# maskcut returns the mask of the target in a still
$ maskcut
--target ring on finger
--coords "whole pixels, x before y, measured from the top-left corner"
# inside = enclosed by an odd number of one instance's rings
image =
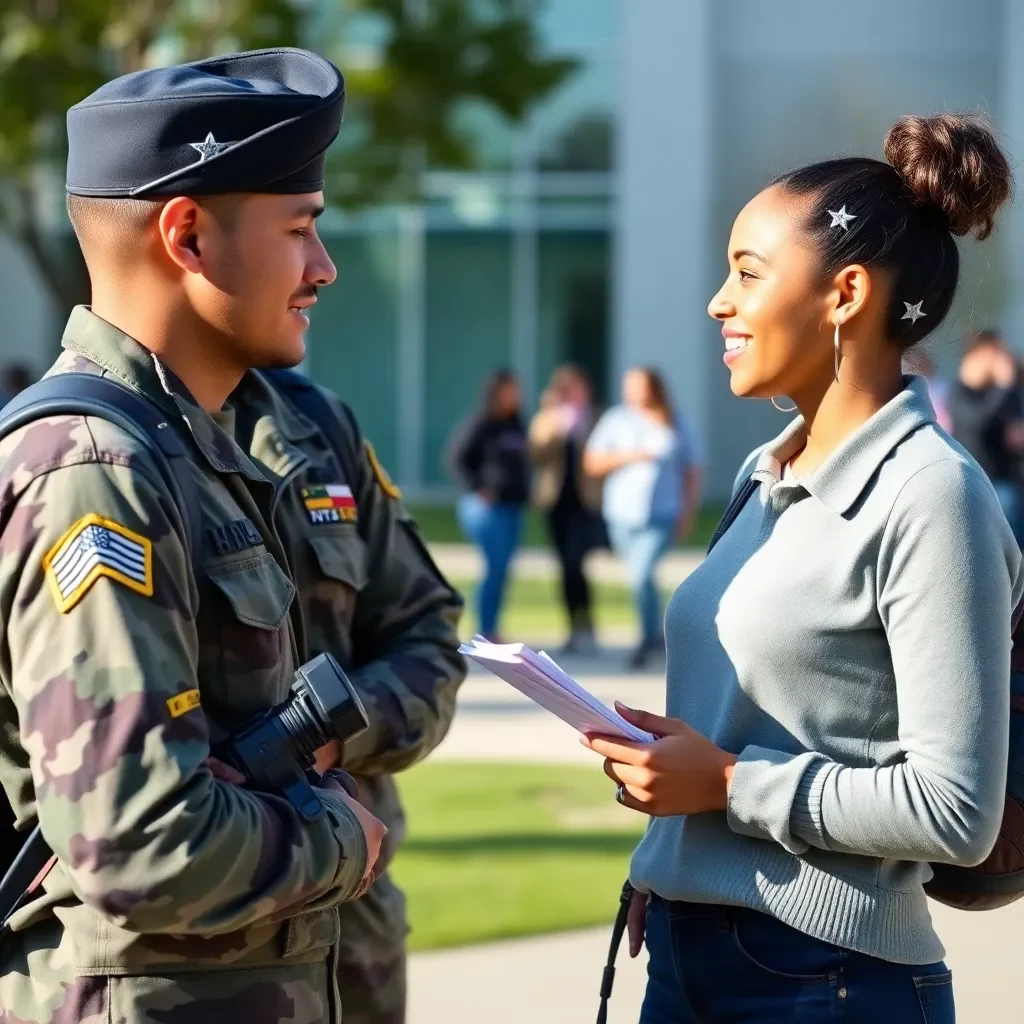
[[[625,783],[620,782],[617,787],[615,797],[616,801],[621,804],[625,805]]]

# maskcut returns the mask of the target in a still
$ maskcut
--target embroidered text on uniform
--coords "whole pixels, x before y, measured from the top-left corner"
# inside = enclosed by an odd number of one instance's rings
[[[351,490],[348,486],[340,484],[326,484],[302,489],[303,502],[310,520],[314,524],[345,521],[355,521],[357,517],[357,506]]]

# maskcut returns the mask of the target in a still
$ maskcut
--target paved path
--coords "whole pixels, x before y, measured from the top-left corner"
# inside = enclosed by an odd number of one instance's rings
[[[609,935],[608,927],[593,930],[417,955],[410,958],[410,1024],[590,1024],[595,1018],[599,983]],[[475,670],[460,691],[459,710],[449,735],[432,757],[440,759],[592,764],[599,772],[598,758],[579,745],[575,733],[489,673]],[[995,912],[968,914],[933,904],[933,914],[954,972],[959,1024],[1014,1024],[1024,1018],[1020,990],[1022,938],[1024,934],[1024,902]],[[663,677],[658,673],[619,675],[622,651],[609,651],[596,660],[566,660],[564,667],[605,701],[617,698],[654,711],[663,709]],[[627,1024],[637,1019],[645,979],[643,958],[631,962],[622,951],[609,1024]]]
[[[608,927],[586,931],[412,956],[410,968],[410,1024],[592,1024],[597,1013],[597,993],[609,937]],[[1022,1018],[1020,991],[1021,937],[1024,933],[1024,900],[1008,908],[980,914],[957,912],[933,903],[933,915],[948,952],[947,961],[954,973],[958,1024],[1017,1024]],[[630,961],[623,945],[609,1015],[609,1024],[628,1024],[637,1020],[645,982],[645,957]]]

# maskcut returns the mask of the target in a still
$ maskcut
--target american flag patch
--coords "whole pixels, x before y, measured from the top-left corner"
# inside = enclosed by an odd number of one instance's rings
[[[152,545],[150,540],[105,517],[92,513],[80,519],[66,532],[43,558],[43,568],[59,611],[63,614],[71,610],[85,595],[96,581],[105,576],[147,597],[153,594],[152,561]]]
[[[355,521],[357,517],[357,506],[351,490],[346,484],[327,484],[303,488],[301,493],[304,506],[311,522],[315,524],[346,521]]]

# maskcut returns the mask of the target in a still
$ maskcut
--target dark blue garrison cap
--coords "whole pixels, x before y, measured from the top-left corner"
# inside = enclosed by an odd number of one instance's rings
[[[183,65],[134,72],[107,83],[68,111],[67,192],[80,196],[146,198],[171,195],[208,195],[237,192],[296,193],[319,191],[323,187],[325,152],[339,132],[346,93],[342,74],[331,62],[313,53],[295,48],[276,48],[223,56]]]

